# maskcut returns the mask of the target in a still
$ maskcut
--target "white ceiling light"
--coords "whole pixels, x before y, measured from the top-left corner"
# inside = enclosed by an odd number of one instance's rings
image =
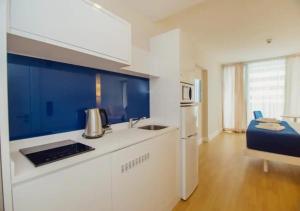
[[[97,3],[94,2],[89,0],[84,0],[82,1],[93,7],[97,9],[102,9],[102,6]]]
[[[96,7],[98,9],[102,9],[102,8],[99,4],[95,3],[93,4],[95,8]]]

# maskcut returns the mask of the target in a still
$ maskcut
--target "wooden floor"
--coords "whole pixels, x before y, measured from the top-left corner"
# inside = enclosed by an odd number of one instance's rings
[[[262,169],[263,165],[262,161],[258,159],[246,157],[242,154],[245,142],[245,135],[223,133],[210,142],[200,146],[199,181],[198,187],[190,198],[186,202],[180,201],[174,209],[174,211],[268,211],[300,211],[300,167],[292,166],[284,164],[272,162],[269,163],[269,173],[264,173]]]

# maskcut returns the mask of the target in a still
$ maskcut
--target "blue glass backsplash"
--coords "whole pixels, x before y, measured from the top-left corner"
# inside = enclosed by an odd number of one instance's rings
[[[125,122],[132,117],[149,117],[149,80],[144,78],[137,77],[72,65],[56,62],[17,55],[8,54],[8,79],[9,113],[10,139],[14,140],[76,130],[83,129],[85,125],[85,109],[97,107],[105,109],[107,111],[110,124]]]

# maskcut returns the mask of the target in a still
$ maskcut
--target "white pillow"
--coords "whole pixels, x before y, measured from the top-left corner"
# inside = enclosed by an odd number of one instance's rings
[[[267,123],[280,123],[280,120],[278,120],[274,118],[260,118],[255,120],[258,122]]]

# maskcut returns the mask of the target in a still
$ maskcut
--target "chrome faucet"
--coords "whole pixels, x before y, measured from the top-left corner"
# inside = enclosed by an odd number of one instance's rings
[[[143,117],[139,118],[130,118],[129,121],[129,128],[133,128],[133,126],[137,124],[140,120],[146,119],[146,117]]]

